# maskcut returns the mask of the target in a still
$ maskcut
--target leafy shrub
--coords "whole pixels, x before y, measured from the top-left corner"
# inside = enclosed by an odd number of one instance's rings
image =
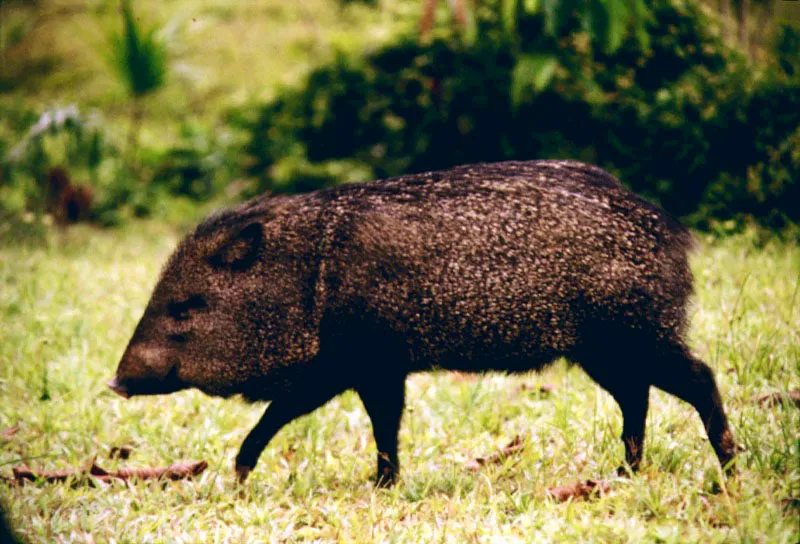
[[[442,168],[462,163],[511,159],[574,158],[598,163],[621,175],[623,181],[696,224],[747,212],[768,221],[767,215],[792,216],[790,201],[758,195],[773,191],[791,195],[800,179],[784,170],[791,167],[791,144],[800,122],[800,84],[791,71],[791,54],[758,75],[741,55],[725,47],[709,30],[711,24],[694,4],[665,0],[652,2],[646,40],[631,33],[613,48],[595,47],[578,20],[563,25],[569,31],[560,37],[544,31],[546,20],[541,13],[518,12],[514,34],[507,31],[499,6],[482,5],[475,11],[478,39],[468,44],[441,38],[422,46],[413,35],[360,58],[341,57],[311,73],[302,88],[286,91],[263,107],[249,128],[247,173],[259,179],[259,189],[285,192],[304,191],[337,183]]]
[[[26,110],[15,115],[11,109],[10,123],[5,127],[10,133],[6,151],[1,155],[5,194],[3,200],[6,208],[11,200],[17,203],[12,207],[18,210],[25,207],[38,212],[42,212],[45,196],[45,175],[53,167],[65,167],[91,182],[96,182],[105,160],[111,157],[115,151],[108,143],[105,137],[100,117],[95,114],[85,114],[73,105],[59,108],[49,108],[37,116]]]
[[[178,143],[156,158],[156,164],[151,183],[156,187],[163,189],[171,195],[184,196],[196,201],[206,201],[220,193],[239,167],[238,161],[234,150],[236,143],[231,131],[223,129],[205,129],[199,125],[186,123],[181,126],[180,139]]]
[[[777,60],[778,68],[789,78],[800,74],[800,31],[788,25],[783,25],[779,30],[775,48],[777,55]]]
[[[133,169],[114,142],[114,132],[96,112],[82,112],[75,106],[48,109],[38,114],[27,109],[6,107],[4,113],[8,114],[0,125],[0,208],[6,217],[20,217],[26,214],[42,215],[47,209],[51,173],[56,170],[63,172],[67,179],[78,186],[88,186],[93,198],[90,219],[100,224],[109,225],[119,223],[127,216],[148,216],[166,197],[181,196],[194,200],[208,200],[219,193],[238,165],[231,160],[230,144],[222,137],[208,138],[213,133],[184,128],[182,139],[176,146],[165,151],[146,149],[141,152],[141,168]]]

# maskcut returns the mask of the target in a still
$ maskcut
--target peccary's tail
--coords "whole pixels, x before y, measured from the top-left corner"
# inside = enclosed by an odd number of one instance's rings
[[[666,212],[662,212],[667,218],[670,223],[674,223],[674,226],[670,224],[670,229],[674,232],[677,243],[684,252],[693,252],[697,247],[697,242],[691,231],[677,220]]]

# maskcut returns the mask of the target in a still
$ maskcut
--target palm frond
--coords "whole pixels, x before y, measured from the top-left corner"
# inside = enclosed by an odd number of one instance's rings
[[[123,0],[121,8],[121,13],[123,21],[123,27],[120,33],[111,35],[109,40],[110,48],[109,61],[132,96],[138,98],[160,88],[165,82],[167,70],[167,51],[165,42],[158,36],[158,28],[144,29],[134,15],[130,0]]]

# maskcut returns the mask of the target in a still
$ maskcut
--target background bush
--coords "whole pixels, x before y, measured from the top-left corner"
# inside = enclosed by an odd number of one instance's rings
[[[713,22],[694,4],[665,0],[653,1],[646,29],[649,39],[644,41],[629,33],[612,54],[595,45],[577,20],[567,23],[565,36],[555,37],[545,31],[544,13],[519,13],[516,28],[510,33],[502,21],[499,6],[485,6],[475,11],[478,38],[471,43],[447,36],[424,45],[412,34],[365,56],[341,56],[312,72],[303,86],[287,90],[261,107],[257,118],[248,127],[249,174],[260,180],[256,190],[299,192],[345,182],[443,168],[463,163],[512,159],[573,158],[597,163],[620,175],[625,183],[700,227],[711,221],[747,215],[775,228],[797,218],[797,146],[800,123],[800,84],[794,31],[784,30],[771,63],[758,69],[737,50],[726,47],[713,32]]]
[[[268,70],[270,80],[292,82],[271,92],[271,99],[208,107],[217,95],[246,88],[254,77],[248,61],[229,71],[229,57],[220,56],[218,87],[203,92],[189,83],[199,73],[184,61],[191,49],[185,10],[168,21],[137,3],[144,15],[142,21],[129,10],[78,8],[80,22],[106,20],[109,28],[99,28],[102,71],[127,77],[107,80],[117,107],[93,108],[79,100],[77,106],[31,106],[22,98],[0,102],[0,211],[15,216],[42,213],[44,174],[51,167],[64,168],[75,182],[93,187],[92,220],[112,225],[132,216],[192,215],[188,210],[264,192],[289,193],[479,161],[569,158],[596,163],[615,173],[634,190],[658,202],[695,227],[707,228],[748,217],[778,230],[798,219],[798,132],[800,124],[800,34],[785,26],[765,48],[731,41],[730,20],[713,13],[709,2],[677,0],[611,0],[604,2],[490,0],[474,3],[465,22],[443,6],[421,31],[422,3],[314,2],[312,9],[339,38],[335,42],[316,29],[308,33],[306,8],[276,4],[259,23],[237,5],[197,10],[221,45],[222,28],[252,28],[266,20],[296,25],[297,41],[282,45],[287,61],[273,66],[298,73],[286,79]],[[352,29],[372,25],[389,10],[393,24],[380,42]],[[14,61],[14,69],[0,77],[12,89],[25,87],[11,75],[30,73],[35,66]],[[35,16],[28,33],[1,46],[16,52],[37,29]],[[36,132],[43,119],[71,110],[67,121]],[[142,50],[142,44],[151,44],[153,62],[129,53]],[[133,85],[132,73],[158,85]],[[9,20],[25,22],[12,9]],[[148,77],[155,64],[159,78]]]

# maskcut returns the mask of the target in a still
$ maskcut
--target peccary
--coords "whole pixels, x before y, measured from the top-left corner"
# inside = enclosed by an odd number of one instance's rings
[[[638,469],[642,456],[649,388],[653,385],[690,403],[698,411],[720,463],[730,467],[736,448],[711,369],[691,354],[685,341],[687,303],[693,286],[687,255],[693,243],[689,232],[665,212],[625,189],[616,179],[598,167],[570,161],[534,161],[474,165],[334,188],[292,197],[258,198],[208,218],[183,240],[169,260],[109,386],[123,396],[169,393],[193,386],[211,395],[271,401],[264,415],[244,441],[234,468],[243,481],[270,440],[284,425],[351,388],[358,393],[371,420],[378,453],[377,484],[392,485],[398,474],[397,436],[404,404],[405,380],[409,373],[428,370],[523,372],[538,369],[562,356],[579,365],[617,400],[623,415],[624,467]]]

